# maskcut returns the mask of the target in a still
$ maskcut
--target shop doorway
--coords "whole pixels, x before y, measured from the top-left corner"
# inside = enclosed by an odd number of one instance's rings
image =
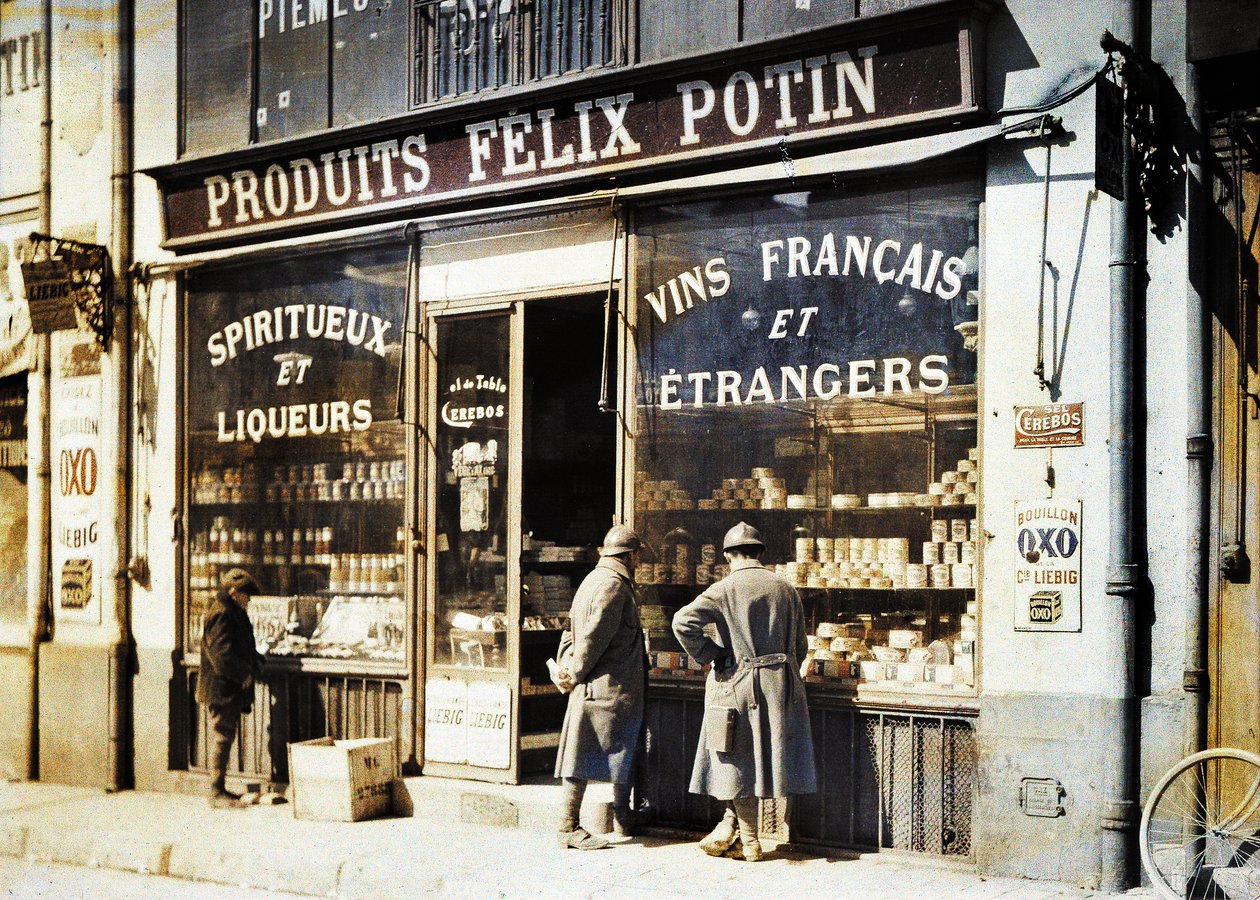
[[[550,683],[546,661],[555,654],[577,585],[594,564],[600,540],[612,521],[616,496],[616,418],[600,410],[601,387],[614,381],[606,370],[603,296],[523,300],[474,314],[435,317],[428,330],[432,360],[429,417],[433,437],[430,473],[431,544],[424,738],[425,773],[509,782],[552,769],[567,699]]]

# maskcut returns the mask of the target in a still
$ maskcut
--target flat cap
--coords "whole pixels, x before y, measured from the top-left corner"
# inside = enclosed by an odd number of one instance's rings
[[[238,566],[227,571],[221,576],[220,583],[222,588],[227,589],[234,588],[244,593],[255,595],[261,593],[259,586],[250,573]]]

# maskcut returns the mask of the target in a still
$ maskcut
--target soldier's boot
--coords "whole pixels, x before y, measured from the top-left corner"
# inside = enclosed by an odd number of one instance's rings
[[[735,813],[737,818],[743,858],[747,861],[752,862],[760,861],[763,857],[758,831],[759,807],[759,800],[755,797],[747,797],[734,799]]]
[[[560,847],[584,850],[593,850],[606,848],[610,845],[606,839],[592,835],[579,824],[581,806],[587,783],[584,779],[565,778],[563,782],[564,789],[562,818],[558,834]]]
[[[630,837],[636,835],[639,829],[639,820],[631,804],[631,791],[632,785],[628,783],[613,783],[612,828],[613,834],[618,837]]]
[[[722,818],[714,829],[704,838],[699,843],[700,848],[708,855],[719,857],[732,846],[739,837],[737,818],[734,808],[728,803]]]

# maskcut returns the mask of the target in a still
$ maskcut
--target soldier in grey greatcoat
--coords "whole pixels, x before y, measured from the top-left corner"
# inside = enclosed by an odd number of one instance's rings
[[[614,783],[613,831],[621,836],[632,832],[630,797],[634,758],[643,718],[646,687],[645,647],[633,585],[633,576],[641,545],[638,536],[627,526],[615,526],[605,535],[599,563],[578,588],[572,604],[570,630],[563,636],[557,656],[559,671],[554,680],[570,696],[560,736],[555,776],[564,780],[564,808],[560,828],[560,845],[580,849],[600,849],[608,842],[587,832],[579,823],[581,802],[589,779]]]
[[[757,829],[758,799],[812,793],[817,789],[812,737],[804,686],[799,669],[807,648],[803,607],[793,586],[761,565],[764,544],[756,529],[742,522],[727,532],[722,547],[731,572],[674,615],[672,628],[683,647],[700,664],[713,663],[706,682],[705,719],[695,759],[690,791],[730,802],[724,818],[700,846],[711,855],[718,856],[740,839],[745,860],[756,861],[762,856]],[[703,630],[707,624],[715,624],[719,640],[715,643]],[[714,749],[711,744],[726,742],[729,750]]]

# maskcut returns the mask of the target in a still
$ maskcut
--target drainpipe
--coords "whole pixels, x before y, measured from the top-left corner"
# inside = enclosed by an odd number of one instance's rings
[[[28,520],[33,532],[33,541],[28,537],[28,594],[27,599],[29,646],[27,765],[27,778],[34,782],[40,778],[39,685],[39,665],[40,645],[49,636],[48,603],[50,592],[51,541],[50,444],[50,336],[44,332],[34,339],[35,364],[28,378]],[[42,65],[43,96],[40,129],[41,174],[39,227],[42,234],[52,234],[52,49],[53,25],[52,0],[45,0],[42,9],[43,54]]]
[[[134,23],[133,0],[118,0],[114,54],[114,73],[111,103],[113,124],[111,190],[112,194],[111,253],[114,270],[114,323],[102,362],[103,414],[112,426],[106,430],[107,438],[101,449],[112,458],[103,460],[108,492],[105,499],[107,541],[102,561],[107,567],[103,587],[105,606],[113,614],[109,663],[109,725],[107,791],[119,791],[133,786],[132,731],[131,711],[134,646],[131,634],[129,556],[130,435],[131,427],[130,357],[132,262],[133,150],[132,146]]]
[[[1188,389],[1187,434],[1188,483],[1187,560],[1187,597],[1183,683],[1185,704],[1182,755],[1187,756],[1206,748],[1207,742],[1208,708],[1207,638],[1208,604],[1208,488],[1214,450],[1210,433],[1207,385],[1211,382],[1205,297],[1207,270],[1206,242],[1208,191],[1201,162],[1207,152],[1197,67],[1191,64],[1187,68],[1185,96],[1188,116],[1194,128],[1197,144],[1187,155],[1187,240],[1188,244],[1187,303],[1187,367]]]
[[[1112,745],[1106,754],[1109,767],[1104,780],[1100,822],[1101,888],[1110,893],[1122,892],[1129,886],[1135,821],[1137,817],[1135,772],[1138,754],[1135,690],[1135,607],[1144,573],[1134,554],[1134,468],[1134,323],[1136,251],[1136,214],[1142,211],[1131,161],[1131,133],[1125,121],[1122,145],[1124,200],[1112,200],[1110,222],[1110,359],[1109,484],[1109,552],[1105,592],[1115,605],[1112,620],[1115,631],[1119,707],[1112,734]],[[1137,8],[1133,0],[1126,0],[1118,6],[1117,29],[1132,42],[1137,23]],[[1107,32],[1100,43],[1106,52],[1131,56],[1133,51]]]

